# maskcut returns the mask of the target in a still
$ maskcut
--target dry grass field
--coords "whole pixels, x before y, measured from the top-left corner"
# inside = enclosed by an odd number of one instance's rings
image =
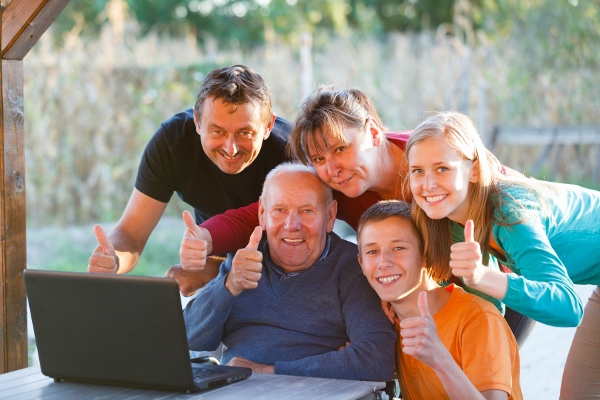
[[[113,221],[119,217],[131,192],[141,152],[160,122],[180,110],[192,106],[200,83],[206,73],[217,66],[243,62],[258,71],[270,85],[275,112],[293,121],[302,98],[302,72],[299,46],[273,42],[251,51],[208,45],[202,48],[185,40],[168,40],[150,36],[140,39],[130,36],[121,37],[108,25],[96,39],[84,41],[75,33],[67,37],[63,46],[55,47],[48,32],[24,59],[25,79],[26,181],[28,226],[79,225],[100,221]],[[319,36],[313,37],[311,82],[313,88],[323,85],[360,88],[371,96],[383,120],[391,130],[410,129],[431,112],[447,109],[461,110],[474,118],[488,143],[494,125],[548,126],[590,124],[600,115],[597,85],[589,71],[580,70],[564,73],[558,78],[542,73],[531,80],[531,72],[517,69],[515,60],[523,58],[504,43],[493,44],[483,41],[476,49],[447,36],[397,34],[384,39],[354,36],[332,38]],[[573,151],[565,148],[557,150],[565,155],[557,162],[552,158],[540,169],[541,177],[594,185],[599,179],[586,164],[599,154],[597,145],[593,150]],[[535,146],[521,147],[505,146],[497,150],[507,164],[528,172],[541,149]],[[168,215],[178,217],[182,208],[175,206]]]

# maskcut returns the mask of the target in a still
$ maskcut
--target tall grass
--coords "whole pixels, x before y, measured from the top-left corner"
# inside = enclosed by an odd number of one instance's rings
[[[236,48],[217,48],[210,44],[202,48],[186,40],[166,40],[151,36],[138,40],[134,34],[118,35],[108,25],[95,40],[82,40],[74,32],[60,48],[54,47],[50,32],[45,35],[24,60],[25,79],[27,212],[29,226],[84,224],[99,221],[113,221],[119,217],[131,193],[140,157],[145,145],[160,123],[174,113],[193,105],[198,87],[206,72],[218,66],[236,63],[245,63],[260,73],[270,85],[275,109],[280,116],[293,120],[301,100],[301,73],[298,46],[276,42],[246,53]],[[391,35],[384,39],[372,37],[314,37],[313,53],[313,87],[325,84],[361,88],[372,97],[385,123],[393,130],[410,129],[431,112],[443,109],[456,109],[467,113],[479,123],[484,138],[495,124],[525,124],[538,125],[596,123],[600,114],[599,89],[590,70],[567,71],[559,78],[517,69],[515,60],[529,55],[515,53],[509,43],[481,43],[475,49],[450,36],[418,35]],[[570,160],[563,160],[556,169],[558,180],[593,181],[598,178],[585,171],[569,169]],[[512,157],[520,151],[526,159],[532,150],[511,148],[505,153]],[[168,215],[180,217],[181,204],[169,208]]]

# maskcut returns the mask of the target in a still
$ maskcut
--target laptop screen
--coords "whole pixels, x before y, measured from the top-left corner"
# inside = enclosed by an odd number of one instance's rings
[[[112,275],[31,270],[25,270],[26,288],[42,373],[57,379],[181,390],[193,390],[199,386],[194,384],[177,282],[171,279],[125,275]]]

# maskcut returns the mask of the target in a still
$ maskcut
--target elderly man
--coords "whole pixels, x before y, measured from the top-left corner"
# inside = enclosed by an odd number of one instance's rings
[[[256,228],[246,248],[240,250],[222,264],[219,273],[184,310],[189,345],[192,350],[214,350],[222,340],[226,347],[221,362],[231,365],[249,366],[256,372],[334,378],[383,381],[391,379],[394,371],[394,346],[396,335],[381,309],[379,299],[362,274],[358,263],[356,246],[339,238],[332,230],[338,205],[332,198],[331,189],[321,181],[311,168],[297,164],[285,163],[272,170],[267,176],[259,203],[260,227]],[[261,239],[263,229],[267,240]]]
[[[107,236],[99,225],[93,229],[99,244],[89,258],[88,272],[127,273],[134,268],[150,235],[156,226],[174,192],[195,210],[195,222],[199,223],[217,214],[256,202],[259,196],[265,176],[274,167],[287,159],[285,148],[291,127],[289,122],[276,117],[271,107],[270,91],[262,77],[246,66],[234,65],[213,70],[205,78],[199,90],[195,106],[177,114],[163,122],[146,147],[139,168],[134,190],[120,221]],[[209,280],[218,272],[218,262],[213,272],[207,271]],[[195,226],[196,235],[208,233]],[[205,245],[199,237],[195,247]],[[188,225],[195,225],[190,214]]]

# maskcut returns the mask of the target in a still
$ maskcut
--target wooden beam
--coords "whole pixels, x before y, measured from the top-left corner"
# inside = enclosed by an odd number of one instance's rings
[[[69,2],[69,0],[13,0],[2,13],[2,34],[1,38],[2,50],[2,59],[17,60],[22,60]]]
[[[25,188],[23,80],[23,59],[68,3],[70,0],[14,0],[2,2],[2,28],[0,37],[1,47],[0,59],[2,64],[0,71],[1,96],[0,107],[0,196],[0,350],[0,373],[28,367],[27,348],[26,297],[24,288],[23,273],[26,266],[26,212]]]
[[[27,346],[26,297],[23,278],[23,272],[26,266],[26,220],[24,122],[23,91],[23,61],[2,60],[1,85],[2,99],[0,113],[0,174],[2,178],[0,182],[0,260],[2,264],[0,295],[1,312],[0,317],[1,328],[0,349],[3,355],[0,365],[0,373],[7,372],[27,367],[28,361]]]

